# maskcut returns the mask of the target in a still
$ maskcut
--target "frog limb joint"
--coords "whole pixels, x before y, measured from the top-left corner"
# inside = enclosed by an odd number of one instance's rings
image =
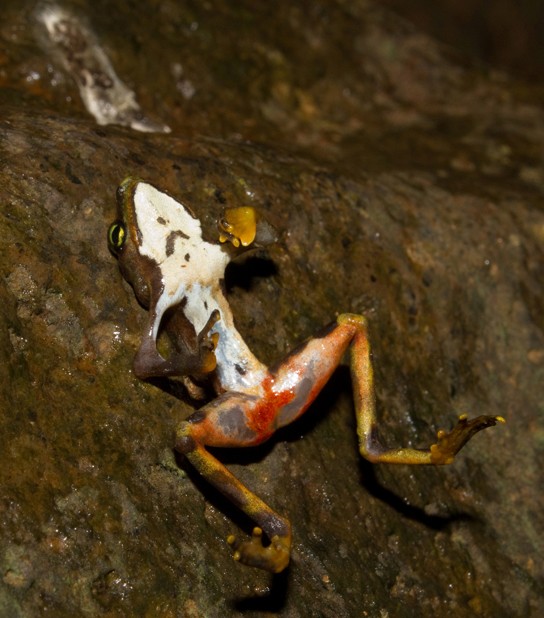
[[[177,428],[175,447],[197,471],[257,524],[250,539],[242,542],[234,536],[227,538],[236,561],[278,574],[286,568],[290,558],[292,535],[290,521],[272,509],[246,487],[208,451],[207,447],[248,447],[263,443],[279,428],[294,421],[307,410],[340,362],[349,349],[354,401],[360,454],[368,461],[379,463],[442,465],[451,463],[459,450],[479,431],[505,421],[501,416],[480,416],[470,420],[463,414],[451,431],[438,431],[436,443],[424,450],[409,448],[386,448],[377,439],[372,365],[365,317],[343,313],[317,336],[309,340],[273,368],[268,368],[255,357],[234,326],[234,319],[223,289],[224,272],[229,261],[244,249],[274,239],[270,228],[252,207],[226,208],[218,220],[216,242],[203,240],[201,223],[186,206],[146,182],[128,178],[118,189],[120,219],[110,226],[108,236],[110,249],[117,255],[122,274],[133,287],[138,300],[149,310],[149,321],[135,359],[135,374],[143,378],[154,376],[189,376],[195,379],[209,378],[218,396],[196,411]],[[165,357],[156,349],[159,330],[165,330],[172,345],[170,356]],[[263,532],[270,544],[262,545]]]

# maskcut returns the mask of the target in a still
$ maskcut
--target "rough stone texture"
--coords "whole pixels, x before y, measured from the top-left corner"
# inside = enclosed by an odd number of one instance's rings
[[[123,127],[98,127],[84,109],[76,87],[48,47],[32,2],[4,2],[0,33],[0,204],[1,254],[0,530],[1,616],[341,616],[540,616],[544,614],[542,484],[544,373],[544,216],[542,151],[544,114],[527,87],[521,92],[504,78],[457,65],[444,50],[370,1],[110,3],[103,1],[65,3],[92,28],[122,79],[133,88],[144,111],[172,127],[171,135],[140,134]],[[105,231],[115,212],[114,188],[126,174],[142,176],[189,203],[209,224],[222,203],[258,205],[281,231],[280,243],[230,271],[230,296],[240,329],[263,360],[273,362],[341,311],[362,312],[370,318],[382,436],[388,443],[428,446],[438,428],[449,425],[463,411],[505,415],[509,424],[477,436],[452,468],[372,467],[358,458],[348,372],[341,368],[307,416],[260,449],[219,454],[241,479],[294,523],[295,545],[291,569],[277,578],[233,564],[224,538],[240,524],[249,531],[250,524],[171,453],[174,426],[192,410],[170,394],[136,380],[129,369],[145,319],[106,248]]]

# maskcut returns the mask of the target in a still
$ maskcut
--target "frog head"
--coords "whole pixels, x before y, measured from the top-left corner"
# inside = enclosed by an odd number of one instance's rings
[[[196,375],[208,373],[215,368],[214,340],[208,337],[209,331],[218,316],[210,316],[210,323],[199,334],[183,312],[183,294],[186,287],[196,284],[202,275],[194,268],[188,271],[186,267],[191,262],[191,250],[189,246],[182,247],[178,241],[188,241],[198,245],[201,238],[199,221],[186,207],[148,183],[128,177],[118,188],[117,197],[119,218],[110,225],[108,232],[108,244],[111,251],[117,258],[122,275],[131,285],[139,302],[149,311],[149,319],[134,361],[134,370],[137,377]],[[161,326],[166,329],[173,349],[167,359],[157,349],[157,340]],[[220,262],[216,266],[218,277],[223,267]]]
[[[218,339],[208,333],[220,317],[219,312],[208,308],[204,300],[197,320],[186,318],[184,308],[189,299],[194,314],[194,297],[204,290],[214,298],[222,297],[221,288],[225,269],[230,260],[243,249],[270,243],[274,238],[273,230],[264,220],[260,224],[252,207],[226,208],[217,220],[217,242],[209,242],[203,239],[201,222],[188,207],[146,182],[128,177],[120,186],[117,193],[119,217],[108,229],[108,243],[111,251],[117,257],[122,275],[132,286],[139,302],[149,310],[149,321],[134,363],[135,372],[140,378],[155,375],[179,375],[207,373],[215,368],[215,358],[210,352]],[[176,327],[166,330],[178,353],[166,359],[157,350],[158,331],[170,323]]]

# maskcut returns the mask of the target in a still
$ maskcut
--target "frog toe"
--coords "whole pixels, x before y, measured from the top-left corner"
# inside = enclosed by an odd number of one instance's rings
[[[243,564],[265,570],[274,573],[280,573],[288,566],[290,557],[290,543],[287,537],[276,535],[272,537],[270,545],[265,547],[262,543],[262,537],[263,533],[261,528],[255,526],[250,540],[242,541],[233,535],[231,535],[226,539],[233,550],[233,559]]]

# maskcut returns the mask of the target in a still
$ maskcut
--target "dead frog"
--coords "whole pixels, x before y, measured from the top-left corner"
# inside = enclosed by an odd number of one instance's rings
[[[372,462],[406,464],[450,464],[456,454],[475,433],[505,420],[499,416],[480,416],[470,420],[463,414],[451,432],[439,431],[436,443],[425,450],[406,448],[388,449],[377,441],[372,369],[365,317],[343,313],[316,337],[307,341],[273,368],[268,368],[255,357],[234,326],[233,316],[223,289],[224,272],[229,261],[245,248],[272,241],[270,229],[251,207],[226,208],[217,222],[217,242],[203,240],[201,223],[187,207],[148,183],[129,178],[118,189],[120,219],[110,226],[108,234],[109,247],[118,258],[122,274],[132,286],[140,302],[149,309],[149,322],[135,358],[135,373],[139,377],[186,375],[197,379],[208,376],[218,396],[193,414],[177,428],[175,446],[204,477],[256,523],[251,539],[242,541],[232,535],[228,539],[237,561],[275,573],[282,572],[289,563],[292,539],[290,522],[274,511],[247,488],[207,451],[206,447],[238,447],[255,446],[270,438],[277,429],[292,422],[305,412],[328,380],[349,347],[360,455]],[[172,342],[172,352],[165,357],[157,350],[157,337],[163,328]],[[271,542],[265,547],[262,542],[263,531]]]

